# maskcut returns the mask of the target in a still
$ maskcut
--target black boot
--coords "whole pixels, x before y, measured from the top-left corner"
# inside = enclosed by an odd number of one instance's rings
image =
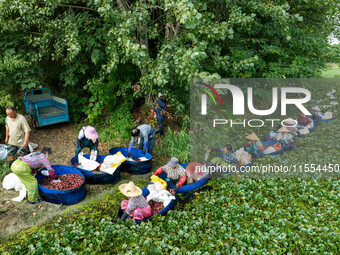
[[[124,212],[124,213],[120,219],[121,221],[125,221],[130,215],[126,212]]]
[[[12,164],[13,164],[14,160],[10,160],[12,161],[8,161],[9,165],[10,168]]]

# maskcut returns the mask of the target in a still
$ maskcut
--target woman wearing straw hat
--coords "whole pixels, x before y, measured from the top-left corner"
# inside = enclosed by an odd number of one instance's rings
[[[245,138],[250,140],[250,142],[247,142],[244,147],[245,151],[246,151],[254,158],[255,158],[262,155],[263,153],[263,146],[260,140],[257,135],[253,132],[253,133],[247,136],[247,137]]]
[[[277,136],[277,140],[282,141],[284,141],[285,144],[283,144],[283,147],[286,143],[290,142],[294,143],[294,139],[293,141],[294,136],[290,134],[288,129],[285,127],[281,127],[278,131],[279,134]]]
[[[120,192],[128,198],[127,200],[123,200],[121,203],[121,208],[124,212],[124,213],[120,219],[123,221],[127,219],[128,217],[131,218],[138,220],[142,220],[151,217],[151,208],[142,194],[142,190],[138,187],[132,182],[128,182],[130,183],[121,184],[119,187]]]
[[[84,126],[80,131],[77,138],[76,144],[76,148],[75,157],[77,158],[79,153],[81,152],[83,148],[89,148],[91,152],[91,158],[89,159],[96,160],[98,152],[98,140],[99,136],[94,127],[90,126]]]
[[[317,121],[317,122],[321,119],[323,119],[323,114],[322,116],[321,110],[318,106],[314,106],[313,108],[312,106],[312,119]]]
[[[300,135],[300,133],[297,127],[296,128],[297,122],[297,121],[291,118],[284,120],[283,123],[284,127],[285,127],[290,131],[288,132],[294,136],[295,135],[301,136]],[[281,125],[280,129],[282,127]]]

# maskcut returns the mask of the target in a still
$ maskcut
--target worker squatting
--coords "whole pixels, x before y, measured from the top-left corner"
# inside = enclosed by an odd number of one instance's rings
[[[277,122],[281,121],[280,120],[281,119],[267,119],[263,120],[259,119],[253,119],[240,121],[229,119],[231,120],[223,119],[214,119],[213,122],[213,127],[215,127],[218,125],[230,125],[230,127],[232,127],[236,125],[241,125],[244,127],[248,126],[251,127],[255,128],[258,127],[262,127],[266,124],[264,123],[271,123],[271,127],[277,126]],[[284,120],[282,120],[281,123],[282,126],[286,127],[284,124],[285,121],[287,121],[286,119]],[[294,120],[295,121],[295,125],[292,126],[297,126],[298,122]]]

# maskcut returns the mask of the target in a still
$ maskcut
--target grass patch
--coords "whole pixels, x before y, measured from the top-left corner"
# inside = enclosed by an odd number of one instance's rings
[[[189,162],[190,158],[189,147],[190,139],[190,135],[186,132],[182,130],[180,132],[176,131],[172,131],[168,127],[168,132],[166,136],[163,136],[160,140],[158,145],[157,146],[157,154],[163,157],[176,157],[180,160],[178,161],[185,163],[185,162]]]
[[[7,159],[3,160],[0,160],[0,181],[2,181],[4,177],[10,173],[11,171],[9,165],[7,161]]]
[[[331,63],[327,65],[329,69],[322,72],[321,77],[326,78],[340,78],[340,68],[339,64],[333,63]]]

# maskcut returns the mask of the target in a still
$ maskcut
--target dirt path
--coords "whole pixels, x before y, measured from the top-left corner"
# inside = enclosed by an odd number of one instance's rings
[[[148,183],[151,173],[143,175],[133,176],[126,173],[121,173],[121,179],[118,183],[103,185],[86,185],[87,195],[82,202],[72,206],[58,205],[43,201],[42,203],[35,205],[28,204],[27,198],[18,203],[10,200],[20,194],[12,189],[8,191],[2,188],[2,182],[0,185],[0,239],[15,233],[23,229],[42,224],[56,215],[61,215],[65,212],[69,211],[76,212],[80,211],[79,207],[88,203],[92,200],[100,200],[104,195],[114,192],[116,186],[128,180],[138,181],[140,183]],[[52,147],[53,153],[50,158],[51,165],[57,164],[70,166],[70,161],[75,152],[75,143],[77,135],[79,131],[77,127],[66,123],[48,126],[38,129],[32,129],[30,138],[30,142],[37,143],[40,149],[45,146]],[[111,145],[99,143],[99,149],[102,155],[107,155]],[[157,165],[165,163],[166,159],[161,160],[157,159],[153,164],[153,170],[156,169]],[[86,148],[85,154],[89,151]]]

